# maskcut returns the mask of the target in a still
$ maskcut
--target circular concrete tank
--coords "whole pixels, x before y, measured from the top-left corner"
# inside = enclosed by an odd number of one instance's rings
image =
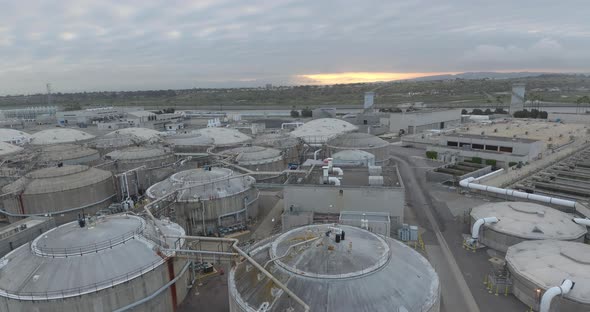
[[[95,136],[79,130],[67,128],[57,128],[53,129],[49,129],[40,131],[36,133],[32,134],[30,143],[34,145],[44,145],[66,143],[78,143],[85,142],[91,140],[95,138]]]
[[[206,137],[210,139],[206,143],[212,142],[218,150],[221,149],[225,149],[234,147],[238,147],[250,142],[252,138],[236,129],[230,128],[221,128],[214,127],[210,128],[206,128],[195,130],[191,133]]]
[[[335,165],[356,166],[374,166],[376,161],[375,160],[375,155],[365,151],[359,150],[342,150],[338,152],[333,154],[332,157]]]
[[[303,149],[302,141],[289,135],[288,133],[266,133],[268,134],[263,134],[256,137],[252,145],[270,147],[278,149],[283,152],[283,156],[288,163],[300,163],[300,154]]]
[[[181,302],[188,292],[187,286],[191,280],[188,260],[179,258],[166,251],[158,251],[163,238],[153,239],[158,236],[154,224],[139,217],[127,215],[111,215],[87,219],[84,227],[80,227],[77,221],[65,224],[44,233],[31,243],[21,246],[0,259],[0,311],[111,311],[129,306],[155,293],[173,278],[178,277],[175,287],[168,288],[152,299],[135,307],[134,311],[176,311],[176,304]],[[157,220],[158,226],[166,235],[184,235],[184,231],[179,225],[166,221]],[[167,239],[167,245],[174,245],[175,240]]]
[[[110,152],[104,157],[108,161],[115,161],[112,166],[114,174],[119,174],[144,166],[142,169],[127,174],[127,182],[130,195],[143,194],[146,189],[154,183],[161,181],[173,173],[176,159],[172,151],[167,148],[157,145],[149,145],[147,146],[136,146]],[[119,182],[119,186],[124,185],[124,178],[120,177]]]
[[[0,157],[5,158],[3,157],[8,157],[22,152],[24,148],[9,143],[1,142],[0,140]]]
[[[184,153],[206,153],[208,148],[214,145],[214,139],[204,135],[196,133],[186,132],[188,133],[179,133],[165,136],[165,142],[169,144],[173,148],[175,152]]]
[[[527,306],[531,306],[534,310],[538,312],[540,300],[545,291],[552,287],[561,285],[564,279],[569,279],[575,283],[574,287],[567,295],[553,297],[550,307],[550,312],[567,312],[590,311],[590,246],[582,243],[563,241],[546,240],[542,241],[527,241],[511,246],[506,255],[506,263],[511,276],[513,294]]]
[[[0,129],[0,141],[8,143],[20,145],[24,144],[29,143],[32,138],[33,137],[29,134],[25,132],[13,129]]]
[[[229,226],[246,223],[249,218],[258,217],[258,192],[253,186],[255,179],[251,176],[236,174],[231,169],[219,168],[210,168],[210,170],[200,169],[195,169],[178,172],[167,179],[151,186],[146,192],[150,199],[156,199],[182,188],[187,188],[180,192],[172,203],[164,201],[160,206],[173,208],[175,212],[175,220],[191,235],[215,233],[219,226]]]
[[[280,150],[272,148],[257,146],[249,146],[247,147],[241,147],[225,150],[220,154],[232,157],[233,162],[240,166],[253,171],[268,171],[277,172],[285,170],[287,165],[283,158],[282,153]]]
[[[310,311],[373,311],[377,312],[404,311],[440,311],[440,285],[437,273],[426,259],[411,248],[391,238],[377,235],[365,230],[350,226],[338,225],[336,231],[333,225],[312,225],[294,229],[256,244],[249,249],[249,254],[289,288],[296,295],[310,307]],[[230,311],[267,311],[303,311],[302,306],[288,296],[271,281],[246,261],[242,261],[231,270],[229,278]],[[336,238],[337,231],[344,231],[344,241]]]
[[[373,135],[365,133],[346,133],[330,139],[326,144],[329,152],[333,155],[333,154],[343,150],[361,150],[370,153],[374,155],[376,163],[381,163],[389,158],[390,144],[386,141]]]
[[[526,240],[543,240],[552,239],[557,240],[584,241],[584,237],[587,232],[586,227],[573,222],[570,215],[552,208],[533,203],[525,202],[497,202],[486,204],[473,208],[471,212],[471,225],[473,226],[476,220],[488,217],[495,217],[499,219],[499,222],[485,225],[480,227],[479,242],[491,248],[505,253],[509,247]]]
[[[151,129],[137,128],[131,128],[135,131],[123,131],[124,129],[111,132],[100,138],[94,140],[89,144],[91,146],[99,151],[102,156],[116,150],[128,147],[161,142],[160,132]]]
[[[145,141],[155,141],[159,140],[162,133],[156,130],[145,128],[132,127],[130,128],[125,128],[113,131],[105,135],[105,137],[123,137],[127,136],[134,137],[140,140]]]
[[[3,198],[4,208],[8,213],[9,220],[13,222],[32,214],[48,214],[54,216],[58,225],[77,219],[80,213],[92,214],[101,209],[109,206],[116,194],[113,182],[113,177],[111,172],[82,165],[72,165],[60,167],[50,167],[31,172],[14,182],[2,188],[3,194],[10,193],[12,194]]]
[[[39,162],[45,166],[54,166],[60,163],[67,165],[75,165],[79,164],[94,165],[101,159],[98,151],[90,148],[74,144],[58,144],[56,145],[45,145],[39,150],[32,151],[40,155]]]

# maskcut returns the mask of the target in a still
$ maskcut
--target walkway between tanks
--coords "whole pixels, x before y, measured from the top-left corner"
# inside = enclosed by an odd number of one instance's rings
[[[420,178],[416,176],[416,169],[400,155],[400,157],[393,156],[394,160],[398,162],[398,169],[405,185],[408,204],[414,209],[418,218],[422,217],[423,225],[430,228],[431,232],[435,235],[437,245],[431,245],[435,242],[426,242],[427,246],[428,257],[440,276],[441,281],[446,280],[446,284],[441,282],[442,299],[441,310],[449,312],[454,311],[462,311],[479,312],[480,310],[446,241],[442,234],[438,221],[433,213],[432,200],[429,194],[427,197],[425,194],[428,189],[425,184],[424,177]]]

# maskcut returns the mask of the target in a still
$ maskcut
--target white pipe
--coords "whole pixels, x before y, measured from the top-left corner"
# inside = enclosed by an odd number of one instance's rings
[[[574,222],[581,225],[590,226],[590,219],[584,218],[574,218],[573,221]]]
[[[317,149],[319,150],[314,151],[314,160],[317,160],[317,156],[318,154],[321,150],[322,149]]]
[[[339,176],[343,176],[343,170],[341,168],[337,167],[332,167],[332,170],[335,174],[336,172]]]
[[[558,295],[564,295],[568,293],[573,288],[574,284],[571,280],[565,279],[560,286],[555,286],[548,289],[543,295],[541,299],[539,312],[549,312],[552,299]]]
[[[499,219],[495,217],[485,217],[487,218],[482,218],[477,220],[474,224],[472,228],[472,237],[473,241],[477,241],[479,237],[479,231],[481,226],[485,224],[489,224],[496,223],[500,220]]]
[[[576,208],[576,202],[574,201],[562,199],[541,195],[528,193],[514,190],[510,189],[506,189],[478,184],[475,178],[470,177],[460,181],[459,184],[463,187],[497,194],[509,196],[541,202],[551,204],[572,208]],[[485,176],[489,176],[489,174]],[[496,173],[497,171],[493,172]]]
[[[331,172],[333,167],[333,158],[327,158],[329,171]]]
[[[488,177],[498,174],[504,171],[504,169],[499,169],[495,171],[493,171],[491,172],[476,178],[473,180],[477,182]]]
[[[328,180],[329,184],[332,184],[332,181],[335,186],[340,186],[341,184],[340,180],[338,178],[334,177],[329,177]]]

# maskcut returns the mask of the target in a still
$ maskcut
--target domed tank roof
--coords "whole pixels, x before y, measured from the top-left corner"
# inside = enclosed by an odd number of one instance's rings
[[[362,149],[366,149],[384,147],[390,144],[386,141],[369,133],[346,133],[333,138],[328,140],[327,145],[332,147],[339,148]]]
[[[72,144],[59,144],[55,145],[49,145],[41,147],[41,156],[43,161],[50,162],[54,162],[87,157],[94,155],[98,156],[98,151],[93,149],[78,145]]]
[[[90,140],[96,137],[80,130],[65,128],[56,128],[54,129],[49,129],[40,131],[32,134],[31,144],[38,145],[43,145],[63,143],[67,143],[82,142]]]
[[[0,141],[0,156],[6,156],[18,153],[22,151],[24,149],[20,147],[15,145],[3,142]]]
[[[533,287],[545,290],[551,287],[561,285],[564,279],[568,278],[575,282],[575,286],[568,294],[564,295],[566,299],[588,304],[590,304],[590,245],[576,242],[549,240],[544,240],[540,241],[525,241],[509,247],[506,256],[506,261],[512,274],[521,276],[534,285]]]
[[[155,145],[149,146],[134,146],[119,150],[112,151],[106,155],[106,159],[121,160],[132,160],[145,159],[158,158],[172,155],[172,153],[161,146]]]
[[[65,224],[50,230],[37,237],[32,243],[21,246],[0,259],[0,296],[21,300],[51,300],[75,297],[113,287],[139,277],[159,266],[165,264],[168,254],[159,254],[156,247],[161,242],[152,239],[158,236],[154,225],[137,216],[127,215],[110,215],[87,221],[87,227],[80,227],[77,221]],[[174,236],[185,235],[185,231],[177,224],[167,221],[157,220],[158,226],[165,234]],[[174,239],[167,239],[168,245],[174,245]]]
[[[267,133],[258,136],[255,138],[253,144],[259,146],[271,147],[276,148],[290,148],[294,147],[298,145],[300,141],[296,138],[291,136],[287,133]]]
[[[119,136],[121,137],[130,136],[139,138],[141,140],[147,141],[152,140],[156,140],[160,138],[161,132],[152,129],[144,128],[139,128],[133,127],[131,128],[125,128],[113,131],[105,135],[105,137],[115,137]]]
[[[251,137],[235,129],[229,128],[224,128],[213,127],[209,128],[206,128],[195,130],[191,133],[199,134],[212,140],[214,145],[221,146],[226,146],[242,144],[246,143],[251,141]]]
[[[255,181],[254,177],[248,176],[235,176],[232,170],[224,168],[211,168],[211,170],[199,169],[193,169],[179,172],[171,176],[167,179],[153,185],[147,191],[147,195],[154,200],[181,188],[190,187],[189,189],[183,190],[177,200],[188,202],[196,202],[200,200],[208,200],[212,198],[222,198],[241,193],[251,188]],[[194,185],[194,187],[189,186]]]
[[[281,160],[282,156],[281,151],[276,149],[272,148],[257,146],[250,146],[246,147],[240,147],[222,151],[222,155],[236,155],[235,160],[240,164],[256,164],[272,162]]]
[[[424,257],[409,247],[390,238],[377,235],[365,230],[351,226],[313,225],[294,229],[253,246],[249,250],[249,254],[281,280],[288,280],[288,288],[310,306],[310,311],[430,311],[439,306],[440,285],[437,273]],[[273,311],[282,311],[299,305],[287,296],[273,296],[273,292],[268,289],[276,287],[267,279],[258,279],[258,270],[250,268],[248,262],[241,262],[230,271],[229,284],[230,294],[241,306],[241,310],[256,309],[267,301]],[[344,231],[345,239],[336,243],[335,234],[339,231]],[[330,289],[335,291],[319,291]]]
[[[82,165],[66,165],[68,166],[43,168],[29,173],[12,183],[3,187],[3,193],[17,191],[21,191],[25,194],[39,194],[57,192],[84,187],[98,183],[111,178],[113,173],[107,171]]]
[[[368,152],[360,150],[343,150],[341,151],[333,154],[332,157],[336,162],[336,160],[357,161],[364,161],[372,159],[376,158],[374,157],[376,156]]]
[[[3,128],[0,128],[0,141],[4,142],[8,142],[19,141],[24,139],[26,141],[30,140],[32,137],[31,135],[25,132],[19,130]]]
[[[323,118],[321,119],[317,119],[310,121],[299,127],[290,133],[293,137],[301,138],[305,140],[308,138],[322,138],[323,142],[337,135],[358,130],[358,127],[348,122],[339,119],[331,118]]]
[[[533,203],[525,202],[496,202],[485,204],[472,209],[471,216],[475,220],[487,217],[497,217],[500,221],[496,223],[484,225],[488,228],[494,231],[521,238],[534,240],[539,239],[548,239],[569,240],[579,238],[587,233],[586,227],[573,222],[570,215],[552,208]]]
[[[178,146],[210,146],[214,144],[214,139],[205,135],[197,133],[184,133],[180,134],[167,135],[164,140],[170,144]]]

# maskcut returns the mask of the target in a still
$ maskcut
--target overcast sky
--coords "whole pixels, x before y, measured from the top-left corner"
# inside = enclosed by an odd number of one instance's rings
[[[55,92],[243,86],[258,86],[268,84],[317,83],[304,75],[358,72],[403,73],[430,73],[476,71],[543,71],[590,72],[590,0],[573,1],[451,0],[446,1],[390,0],[377,1],[315,0],[292,1],[286,0],[234,1],[212,0],[182,1],[66,1],[24,1],[0,0],[0,94],[12,94],[44,92],[46,82],[50,82]]]

